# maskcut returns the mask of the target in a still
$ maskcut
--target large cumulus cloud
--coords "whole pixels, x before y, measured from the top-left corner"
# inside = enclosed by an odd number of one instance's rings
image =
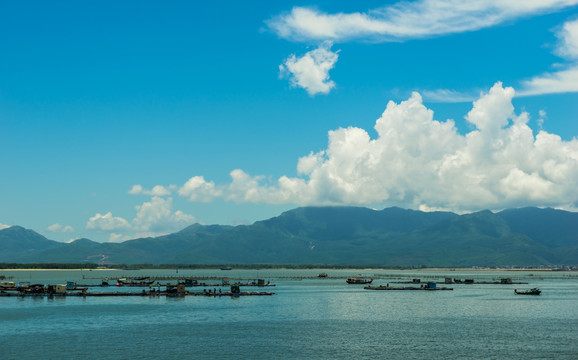
[[[511,101],[515,94],[514,89],[496,83],[487,94],[482,94],[466,117],[473,130],[464,135],[459,133],[451,120],[441,122],[434,119],[434,113],[423,104],[421,96],[416,92],[407,100],[400,103],[390,102],[374,126],[378,137],[372,138],[366,130],[356,127],[342,128],[330,131],[328,145],[325,150],[302,157],[297,163],[298,177],[283,176],[273,183],[268,182],[264,176],[251,176],[238,169],[231,172],[232,180],[229,184],[218,185],[196,176],[193,193],[189,182],[181,190],[181,194],[194,201],[201,199],[208,201],[217,197],[236,202],[287,203],[302,205],[338,204],[374,206],[396,205],[424,209],[438,208],[464,211],[524,206],[553,206],[570,208],[576,200],[578,187],[578,140],[564,141],[559,136],[542,131],[535,134],[528,124],[529,117],[527,113],[516,114]]]

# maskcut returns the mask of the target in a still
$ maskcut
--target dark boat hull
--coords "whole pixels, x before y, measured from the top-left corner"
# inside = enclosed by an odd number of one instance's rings
[[[349,284],[371,284],[373,280],[374,279],[357,279],[349,278],[345,281]]]
[[[524,291],[518,291],[516,288],[515,290],[515,294],[520,295],[539,295],[541,294],[541,290],[537,289],[533,289]]]

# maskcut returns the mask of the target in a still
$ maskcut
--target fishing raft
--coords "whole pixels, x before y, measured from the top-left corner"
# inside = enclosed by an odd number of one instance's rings
[[[258,292],[254,291],[242,292],[239,285],[231,285],[230,291],[222,291],[221,289],[205,290],[201,292],[191,292],[186,290],[184,283],[174,285],[166,285],[166,289],[162,290],[151,289],[147,290],[137,291],[95,292],[88,292],[87,288],[69,287],[65,285],[50,285],[46,286],[39,284],[18,287],[15,291],[0,291],[0,297],[102,297],[144,296],[151,297],[161,296],[172,297],[197,296],[219,297],[226,296],[234,297],[243,296],[268,296],[276,294],[272,292]]]
[[[432,282],[428,282],[428,283],[419,287],[412,286],[406,287],[393,287],[388,284],[384,286],[383,285],[377,286],[367,286],[363,289],[370,290],[401,291],[405,290],[412,291],[428,291],[453,290],[453,288],[443,287],[437,287],[436,283]]]

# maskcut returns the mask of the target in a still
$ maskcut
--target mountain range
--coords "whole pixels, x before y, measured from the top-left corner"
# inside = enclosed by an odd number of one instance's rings
[[[532,208],[510,209],[495,213],[487,210],[463,215],[447,212],[424,212],[393,207],[380,210],[357,207],[302,207],[285,212],[278,216],[249,225],[230,226],[194,224],[176,233],[152,238],[142,238],[116,243],[99,243],[84,238],[68,243],[52,241],[31,230],[16,225],[0,231],[0,263],[86,263],[109,264],[255,264],[405,266],[450,267],[571,264],[578,264],[578,213],[546,208]]]

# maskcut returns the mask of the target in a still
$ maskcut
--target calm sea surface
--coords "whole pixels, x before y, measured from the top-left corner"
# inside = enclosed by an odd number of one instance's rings
[[[315,278],[322,270],[235,270],[95,271],[0,271],[12,281],[51,284],[61,284],[71,280],[83,284],[99,284],[103,278],[150,276],[187,276],[214,283],[224,278],[248,280],[264,279],[277,285],[269,288],[242,288],[243,291],[274,291],[275,295],[232,298],[193,296],[182,298],[150,297],[0,297],[0,359],[178,359],[182,358],[229,359],[578,359],[578,274],[563,272],[426,271],[346,270],[328,270],[329,278]],[[423,280],[442,281],[447,277],[462,279],[473,278],[476,282],[495,281],[508,277],[528,285],[452,284],[454,291],[367,291],[360,285],[347,285],[344,278],[358,275],[374,278],[373,285],[404,286],[395,282],[419,278]],[[514,295],[514,288],[527,289],[538,287],[544,292],[539,296]],[[130,290],[111,288],[90,288],[89,292]],[[188,289],[202,292],[202,286]]]

